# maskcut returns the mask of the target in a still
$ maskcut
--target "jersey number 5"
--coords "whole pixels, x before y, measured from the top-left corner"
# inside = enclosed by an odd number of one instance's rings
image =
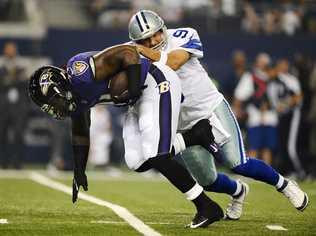
[[[175,31],[173,34],[174,37],[178,37],[185,38],[187,36],[188,32],[187,30],[180,30],[182,29]]]

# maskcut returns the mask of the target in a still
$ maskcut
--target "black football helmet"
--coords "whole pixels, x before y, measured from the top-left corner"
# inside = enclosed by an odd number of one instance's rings
[[[62,69],[57,67],[51,66],[43,66],[34,72],[31,77],[29,83],[29,95],[35,104],[41,108],[41,110],[50,115],[54,118],[61,120],[67,117],[76,110],[76,104],[73,95],[71,91],[70,82],[67,77],[67,73]]]

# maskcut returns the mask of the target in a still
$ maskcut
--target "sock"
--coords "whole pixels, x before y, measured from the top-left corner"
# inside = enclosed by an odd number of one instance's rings
[[[212,201],[204,192],[200,192],[202,193],[196,198],[192,200],[192,201],[196,208],[198,212],[203,211],[207,205],[210,201]]]
[[[279,180],[277,184],[275,185],[276,189],[280,192],[284,190],[283,189],[287,186],[288,182],[288,180],[284,179],[285,178],[281,175],[279,175]]]
[[[271,185],[276,186],[278,182],[281,175],[273,169],[273,168],[262,161],[257,159],[249,158],[246,163],[240,165],[232,169],[234,173],[240,174],[240,175],[252,178],[256,180],[264,182]]]
[[[231,179],[227,176],[223,174],[219,173],[218,174],[216,180],[211,184],[207,186],[203,186],[206,191],[208,191],[220,193],[226,193],[230,195],[238,194],[240,192],[241,188],[241,187],[240,183],[237,183],[237,181]],[[240,185],[239,190],[238,192],[238,184]]]
[[[190,190],[184,193],[185,194],[187,199],[192,201],[198,197],[203,191],[203,189],[197,182]]]
[[[198,211],[203,211],[203,209],[209,209],[209,206],[216,204],[203,192],[203,188],[197,183],[194,180],[186,169],[173,159],[171,159],[169,155],[162,155],[150,159],[146,161],[149,166],[157,170],[162,174],[179,190],[184,193],[187,199],[192,201]]]
[[[236,181],[237,183],[237,187],[236,192],[232,194],[233,199],[234,198],[237,198],[241,196],[243,193],[245,189],[246,188],[243,188],[242,184],[240,182]]]

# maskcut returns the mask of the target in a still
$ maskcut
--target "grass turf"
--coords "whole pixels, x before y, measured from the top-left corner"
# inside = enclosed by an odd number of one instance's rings
[[[302,213],[293,208],[285,197],[271,187],[257,182],[250,182],[250,191],[244,209],[244,213],[240,221],[221,221],[214,224],[205,229],[190,230],[184,227],[185,223],[189,223],[194,214],[193,204],[188,203],[182,195],[164,180],[155,180],[142,178],[136,179],[128,177],[124,178],[113,178],[101,180],[89,180],[89,194],[122,206],[126,208],[151,227],[163,235],[272,235],[316,235],[316,207],[315,203],[316,193],[316,182],[307,182],[301,183],[302,188],[309,193],[310,201],[309,207]],[[8,219],[9,224],[0,224],[0,235],[136,235],[140,234],[108,209],[80,200],[75,206],[71,202],[71,196],[40,185],[27,179],[12,179],[0,179],[0,219]],[[229,197],[222,194],[208,194],[224,208],[229,202]],[[264,226],[273,224],[284,226],[289,231],[271,231]],[[70,186],[71,178],[60,181]]]

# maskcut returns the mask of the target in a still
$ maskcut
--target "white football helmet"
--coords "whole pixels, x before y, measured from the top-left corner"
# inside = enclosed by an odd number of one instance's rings
[[[153,49],[158,50],[162,48],[166,45],[167,41],[167,35],[166,31],[167,29],[162,18],[159,15],[152,11],[148,10],[141,10],[132,16],[130,20],[128,30],[129,28],[129,38],[133,41],[135,42],[146,39],[152,36],[157,32],[162,29],[163,35],[163,40],[158,44],[151,49]]]

